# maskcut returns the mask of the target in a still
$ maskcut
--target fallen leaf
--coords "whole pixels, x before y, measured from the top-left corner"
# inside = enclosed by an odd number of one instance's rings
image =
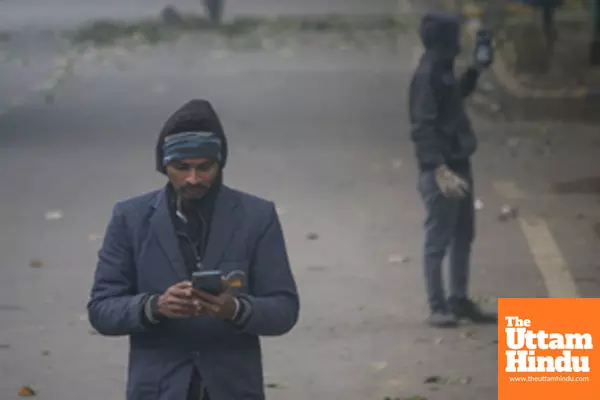
[[[467,377],[453,377],[455,378],[451,378],[447,379],[447,383],[450,384],[457,384],[466,385],[471,383],[472,379],[473,378]]]
[[[407,263],[411,260],[410,257],[409,257],[402,255],[397,254],[395,255],[391,255],[388,259],[389,262],[394,264],[397,263],[403,263],[401,264]]]
[[[517,217],[518,213],[517,209],[511,207],[507,205],[503,205],[501,209],[499,214],[498,217],[499,220],[505,222],[509,220],[513,219]]]
[[[474,203],[474,206],[475,210],[479,211],[483,209],[484,208],[484,204],[482,200],[480,199],[476,199]]]
[[[314,232],[311,232],[307,234],[306,237],[308,240],[315,240],[319,239],[319,235],[318,234]]]
[[[382,362],[375,362],[371,364],[372,368],[377,371],[381,371],[388,367],[388,363],[384,361]]]
[[[424,383],[429,384],[463,384],[463,385],[471,383],[472,378],[468,377],[450,377],[432,376],[428,376],[424,381]]]
[[[474,336],[474,333],[470,331],[463,331],[465,332],[461,332],[460,337],[464,339],[471,338]]]
[[[271,389],[283,389],[284,387],[283,385],[276,383],[267,383],[265,386],[266,388]]]
[[[282,215],[286,214],[287,210],[285,208],[281,207],[276,207],[276,210],[277,214],[281,216]]]
[[[36,392],[30,387],[28,386],[24,386],[19,390],[18,395],[21,397],[32,397],[36,396]]]
[[[394,169],[398,169],[403,166],[403,161],[400,159],[394,159],[392,162],[392,166]]]
[[[58,210],[52,210],[54,211],[49,211],[45,213],[45,219],[48,220],[58,220],[62,218],[63,218],[64,215],[63,215],[62,211]]]
[[[29,266],[32,268],[40,268],[44,266],[44,264],[41,260],[37,259],[33,259],[35,260],[30,261]]]
[[[50,355],[50,351],[48,350],[43,350],[42,352],[42,356],[48,356]]]
[[[433,384],[442,383],[443,379],[439,376],[429,376],[424,379],[424,383],[427,384]]]

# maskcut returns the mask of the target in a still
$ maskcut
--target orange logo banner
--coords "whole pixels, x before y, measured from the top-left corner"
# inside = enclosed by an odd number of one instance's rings
[[[501,298],[498,303],[499,320],[498,325],[498,400],[529,400],[533,399],[554,400],[574,399],[581,400],[600,400],[600,298],[565,299],[559,298]]]

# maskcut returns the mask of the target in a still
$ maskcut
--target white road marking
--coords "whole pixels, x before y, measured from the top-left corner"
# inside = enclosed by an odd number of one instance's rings
[[[569,268],[558,246],[553,237],[547,224],[542,218],[536,217],[530,217],[528,218],[519,218],[519,223],[528,243],[530,251],[543,277],[548,293],[549,297],[564,298],[577,298],[581,297],[576,284],[572,276]]]
[[[549,297],[560,298],[577,298],[581,297],[579,291],[569,268],[545,220],[536,216],[518,217],[519,225],[526,239],[531,254],[543,278]],[[524,193],[519,189],[515,182],[509,181],[494,182],[494,188],[499,195],[508,199],[514,199],[526,197]]]

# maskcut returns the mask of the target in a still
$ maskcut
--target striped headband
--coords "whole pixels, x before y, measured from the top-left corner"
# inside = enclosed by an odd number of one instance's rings
[[[163,164],[165,166],[173,161],[182,160],[188,158],[209,158],[221,161],[221,157],[222,141],[216,133],[208,132],[184,132],[166,136],[163,146]]]

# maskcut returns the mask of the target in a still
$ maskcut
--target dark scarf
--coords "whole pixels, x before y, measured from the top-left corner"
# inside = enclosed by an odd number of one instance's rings
[[[222,176],[220,173],[217,179],[205,195],[200,199],[183,202],[180,209],[178,211],[178,199],[176,191],[170,183],[166,186],[168,203],[172,221],[178,236],[180,245],[188,270],[192,271],[199,260],[196,260],[196,255],[202,260],[204,256],[210,233],[210,229],[216,201],[222,186]],[[189,248],[192,244],[194,248]]]

